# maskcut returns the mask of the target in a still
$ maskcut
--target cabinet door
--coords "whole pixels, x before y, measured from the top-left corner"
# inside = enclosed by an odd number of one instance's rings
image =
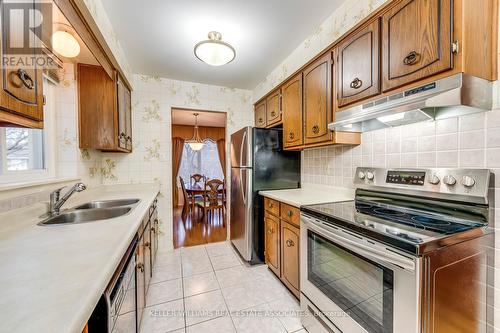
[[[331,52],[327,54],[308,66],[303,73],[303,87],[304,109],[304,144],[321,143],[332,139],[332,134],[328,129],[327,125],[331,122],[333,114],[331,92]]]
[[[274,91],[271,95],[267,97],[266,102],[266,113],[267,123],[266,121],[267,126],[271,126],[281,122],[282,117],[281,110],[281,92],[278,88],[278,90]]]
[[[451,35],[452,31],[452,0],[404,0],[383,15],[383,44],[383,90],[386,91],[433,75],[453,68],[452,45]]]
[[[144,264],[145,286],[145,293],[146,295],[149,288],[149,284],[152,276],[152,260],[151,253],[152,255],[151,247],[152,249],[151,238],[151,224],[148,219],[148,221],[144,230],[143,239],[144,237]]]
[[[293,293],[299,298],[299,281],[299,247],[300,233],[298,228],[286,222],[282,221],[281,224],[281,254],[282,258],[281,265],[281,278],[284,284],[288,286]]]
[[[340,44],[338,50],[337,73],[338,73],[337,80],[338,106],[340,107],[376,95],[380,93],[380,70],[379,72],[380,64],[379,58],[380,50],[380,21],[376,20],[350,38]]]
[[[145,286],[145,280],[144,257],[144,240],[142,236],[137,244],[136,253],[136,287],[137,321],[137,327],[140,327],[142,319],[143,311],[145,307],[146,303]]]
[[[262,128],[266,127],[266,101],[262,101],[262,102],[256,105],[255,108],[254,114],[255,118],[255,127]]]
[[[126,86],[125,88],[125,94],[124,98],[125,108],[125,122],[126,144],[126,148],[130,153],[132,150],[132,117],[131,113],[132,111],[131,92]]]
[[[151,266],[154,267],[156,256],[158,249],[158,231],[159,233],[158,227],[159,229],[158,213],[157,209],[155,209],[151,217],[151,248]]]
[[[284,148],[299,146],[303,144],[303,121],[302,98],[302,74],[299,74],[284,84],[282,88],[282,106],[283,128],[283,136]]]
[[[118,147],[123,149],[127,149],[127,122],[126,99],[126,88],[124,84],[119,76],[117,76],[117,101],[118,123]]]
[[[280,223],[279,219],[269,214],[265,214],[265,261],[269,268],[278,276],[280,276]]]
[[[31,31],[26,32],[20,20],[18,25],[11,21],[11,28],[1,34],[1,41],[2,55],[9,59],[14,59],[15,63],[13,66],[4,66],[3,62],[1,65],[2,78],[0,82],[1,89],[0,94],[0,108],[18,115],[37,121],[43,121],[43,108],[42,69],[35,60],[33,65],[26,63],[26,58],[40,56],[40,52],[33,46],[39,44],[37,41],[41,27],[31,28],[37,29],[36,34]],[[0,1],[1,11],[1,18],[4,25],[11,19],[23,20],[16,16],[14,11],[23,15],[27,8],[28,3],[24,2],[26,6],[20,7],[25,9],[19,10],[6,10],[10,2]],[[38,8],[40,5],[39,0],[31,0],[29,5]],[[37,11],[31,10],[29,14],[31,20],[35,20],[34,16]],[[1,27],[6,30],[6,25]],[[12,50],[9,50],[9,46],[12,46]]]

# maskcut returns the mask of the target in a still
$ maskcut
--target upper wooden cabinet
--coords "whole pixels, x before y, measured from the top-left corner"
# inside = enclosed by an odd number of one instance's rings
[[[267,126],[273,126],[281,122],[282,118],[281,105],[281,91],[282,90],[278,89],[272,93],[267,97],[266,102],[266,114],[267,120],[266,122]]]
[[[78,90],[79,112],[79,146],[83,149],[95,149],[113,152],[130,152],[132,147],[131,135],[130,92],[123,82],[111,79],[101,66],[78,64]]]
[[[376,95],[380,93],[380,20],[377,19],[344,41],[338,47],[337,52],[337,101],[339,107]]]
[[[282,87],[282,108],[283,118],[283,142],[284,148],[290,148],[303,145],[303,123],[302,100],[302,72],[285,83]]]
[[[332,120],[333,111],[331,102],[332,100],[331,77],[331,53],[328,53],[309,65],[303,72],[303,89],[304,111],[304,145],[324,142],[332,140],[332,133],[327,126]]]
[[[254,117],[255,115],[255,127],[262,128],[266,127],[266,102],[265,100],[255,106]]]
[[[24,61],[16,61],[16,66],[5,66],[3,62],[0,65],[1,73],[2,77],[0,81],[0,125],[15,125],[36,128],[43,128],[43,104],[42,69],[35,60],[32,66],[28,66]],[[23,54],[19,60],[26,59],[28,55],[33,58],[41,54],[36,48],[26,46],[25,32],[23,27],[6,31],[3,23],[0,44],[2,56],[9,58],[19,55],[19,51],[15,54],[8,50],[8,45],[24,45]],[[6,18],[10,12],[4,8],[7,2],[3,1],[0,4],[0,8],[2,15],[2,22],[7,22]],[[40,0],[30,0],[33,4],[33,8],[37,8],[40,4]],[[40,32],[41,26],[37,26],[36,35],[40,36]],[[32,11],[31,15],[35,15],[35,11]]]
[[[128,151],[132,151],[132,136],[131,103],[131,92],[124,83],[120,75],[117,75],[117,101],[118,123],[118,129],[119,137],[118,144],[119,148],[124,149]]]
[[[382,16],[383,46],[383,66],[384,70],[383,83],[383,90],[386,91],[436,74],[452,68],[453,64],[452,45],[452,0],[404,0],[393,7]]]

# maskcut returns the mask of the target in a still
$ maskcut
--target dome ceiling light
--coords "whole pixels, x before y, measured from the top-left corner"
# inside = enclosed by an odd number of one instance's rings
[[[234,60],[236,55],[235,50],[231,45],[222,41],[222,36],[219,32],[211,31],[208,35],[209,39],[201,42],[195,45],[194,50],[195,56],[200,60],[212,66],[221,66],[229,63]]]
[[[69,58],[74,58],[80,54],[80,46],[78,42],[74,36],[70,33],[64,30],[70,30],[66,24],[60,24],[63,30],[59,30],[53,33],[51,37],[52,48],[59,54],[64,57]]]

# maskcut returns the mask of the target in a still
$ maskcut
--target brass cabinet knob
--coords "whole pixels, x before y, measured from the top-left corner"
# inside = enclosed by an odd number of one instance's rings
[[[354,89],[359,89],[362,85],[363,81],[356,77],[352,82],[351,80],[350,87]]]
[[[142,263],[138,263],[137,266],[137,268],[141,270],[141,272],[144,272],[144,265]]]
[[[151,246],[150,242],[146,242],[144,245],[146,245],[144,246],[149,248]]]
[[[295,133],[291,132],[289,134],[289,139],[292,140],[294,139],[294,134]]]
[[[287,247],[293,247],[295,245],[293,241],[294,240],[288,239],[286,242]]]
[[[314,125],[312,128],[312,130],[314,134],[318,134],[319,132],[319,127],[318,125]]]
[[[271,208],[273,208],[273,204],[271,203],[269,203],[268,207]]]
[[[274,229],[270,228],[268,230],[268,234],[272,234],[274,231]]]
[[[420,55],[419,53],[415,51],[411,51],[403,60],[403,63],[406,65],[412,65],[416,63],[420,59]]]
[[[290,209],[287,213],[288,216],[291,217],[292,217],[293,213]]]

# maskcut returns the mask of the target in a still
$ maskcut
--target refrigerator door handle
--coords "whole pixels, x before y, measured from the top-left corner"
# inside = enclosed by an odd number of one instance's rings
[[[244,154],[247,154],[248,145],[247,142],[247,132],[246,130],[243,134],[242,141],[241,139],[240,155],[239,159],[240,163],[240,166],[246,166],[247,163],[246,156],[244,161]]]
[[[242,191],[241,190],[242,199],[246,207],[247,203],[247,199],[246,195],[247,189],[247,182],[246,175],[244,178],[243,173],[244,169],[240,169],[239,171],[240,175],[240,184]]]

